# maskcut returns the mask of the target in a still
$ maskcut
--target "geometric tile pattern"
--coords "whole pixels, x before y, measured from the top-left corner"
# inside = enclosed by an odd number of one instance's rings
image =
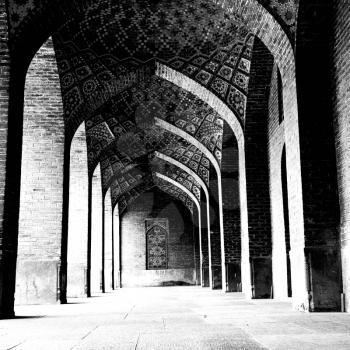
[[[33,26],[33,22],[48,21],[50,10],[53,14],[59,12],[64,12],[61,9],[67,8],[64,3],[72,0],[47,1],[31,0],[9,0],[8,3],[10,34],[11,41],[15,44],[18,39],[25,35],[31,36],[27,29]],[[282,26],[290,37],[295,31],[298,0],[258,0],[277,20]],[[161,9],[165,7],[168,9],[170,8],[177,9],[180,13],[183,8],[183,3],[179,1],[175,2],[168,2],[164,1],[165,5],[155,3],[151,3],[153,7],[152,15],[162,18],[160,13],[156,10],[156,6]],[[201,9],[204,2],[196,1],[191,1],[190,4]],[[146,6],[142,3],[150,4],[150,1],[135,1],[135,7],[141,5]],[[194,17],[199,15],[197,10],[195,13],[192,9],[192,16],[189,15],[189,21],[193,20]],[[208,14],[203,11],[202,14],[208,18]],[[106,1],[103,6],[108,8]],[[145,46],[149,43],[145,40]],[[46,36],[51,35],[48,32]],[[102,5],[100,10],[103,10]],[[187,10],[192,8],[188,7]],[[82,7],[85,5],[79,5]]]
[[[150,64],[152,69],[152,62],[159,61],[166,64],[190,77],[206,87],[226,103],[244,123],[246,97],[249,78],[251,50],[254,38],[237,17],[228,16],[224,10],[204,0],[195,0],[191,2],[177,0],[176,5],[165,2],[159,2],[156,7],[152,1],[143,1],[141,6],[138,2],[103,0],[91,5],[81,17],[80,22],[70,21],[60,28],[56,43],[58,50],[59,68],[65,67],[65,74],[61,83],[69,88],[64,96],[66,115],[67,119],[78,118],[80,106],[95,106],[98,99],[100,104],[105,99],[112,98],[113,94],[106,86],[117,77],[121,78],[134,71]],[[102,74],[92,74],[97,63],[98,68],[106,65],[109,69]],[[128,86],[137,84],[140,80],[134,73],[134,79]],[[65,105],[72,101],[73,105]]]
[[[195,146],[189,143],[183,142],[182,146],[174,147],[170,144],[166,147],[158,151],[180,162],[188,167],[193,171],[197,173],[199,177],[203,180],[206,185],[209,186],[210,173],[211,165],[209,159]]]
[[[119,173],[109,179],[108,185],[103,184],[104,190],[113,184],[112,197],[114,198],[122,195],[127,192],[136,187],[145,181],[145,177],[147,177],[147,174],[143,174],[137,167],[135,167],[126,172]]]
[[[166,121],[176,126],[196,139],[204,145],[214,155],[220,165],[222,144],[223,121],[219,115],[206,103],[191,93],[157,76],[152,76],[149,82],[144,82],[140,84],[132,89],[133,100],[139,103],[138,111],[142,116],[142,121],[147,123],[147,118],[151,118],[157,117]]]
[[[146,248],[147,252],[146,257],[147,262],[146,265],[148,270],[155,269],[167,269],[167,239],[169,235],[169,226],[168,219],[145,219],[146,239]]]
[[[296,31],[296,27],[298,8],[299,0],[259,0],[260,3],[272,14],[285,30],[292,41],[294,40],[294,35]]]
[[[140,195],[156,186],[161,190],[176,199],[179,200],[193,213],[193,202],[191,198],[182,190],[176,186],[154,175],[150,175],[145,178],[144,181],[129,190],[121,195],[119,193],[116,189],[118,187],[116,183],[113,183],[111,187],[112,203],[113,207],[118,203],[119,212],[121,216],[129,205],[136,200]]]
[[[193,201],[184,191],[173,184],[167,181],[160,178],[155,175],[154,178],[154,182],[156,186],[166,193],[181,201],[190,211],[193,215],[194,202]]]
[[[152,162],[152,171],[157,172],[170,178],[174,180],[178,183],[183,186],[188,190],[193,193],[193,194],[200,202],[200,184],[189,174],[183,170],[174,165],[167,162],[159,158],[154,158]]]
[[[89,170],[91,175],[97,164],[101,164],[103,192],[107,191],[112,183],[112,197],[120,199],[125,204],[147,188],[154,185],[151,173],[156,170],[183,185],[199,199],[200,186],[191,176],[173,165],[154,170],[149,161],[156,150],[163,153],[189,167],[208,185],[211,167],[209,159],[191,143],[154,125],[154,117],[162,119],[182,130],[205,146],[220,164],[222,155],[223,120],[211,107],[192,94],[155,75],[156,61],[161,62],[184,74],[205,87],[228,105],[244,125],[250,70],[250,64],[254,37],[247,29],[238,14],[228,14],[213,1],[201,0],[152,1],[148,0],[101,0],[78,4],[85,9],[72,14],[54,35],[54,41],[63,99],[65,120],[69,137],[85,120]],[[33,18],[37,20],[48,2],[36,0],[9,0],[8,5],[11,37],[13,41]],[[289,28],[294,28],[297,0],[261,0],[262,4],[278,17]],[[179,189],[158,179],[156,183],[179,197]],[[55,6],[56,1],[52,0],[50,5]]]
[[[241,39],[242,40],[230,45],[208,57],[202,56],[197,57],[189,63],[178,59],[173,61],[170,66],[188,76],[202,85],[219,97],[223,101],[227,104],[243,124],[245,119],[245,112],[248,90],[250,67],[251,53],[254,40],[254,36],[245,34]]]

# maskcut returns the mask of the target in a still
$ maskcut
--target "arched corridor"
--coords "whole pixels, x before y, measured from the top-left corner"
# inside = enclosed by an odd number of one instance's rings
[[[309,317],[298,313],[329,312],[344,328],[350,309],[350,82],[350,3],[346,0],[331,1],[307,0],[101,0],[97,1],[55,0],[49,2],[32,0],[0,0],[0,319],[13,318],[21,310],[41,310],[40,305],[56,305],[48,308],[56,315],[65,310],[87,313],[100,305],[102,315],[111,303],[116,312],[128,302],[128,294],[154,315],[170,298],[174,310],[194,298],[188,308],[190,330],[199,322],[198,337],[206,331],[223,348],[239,340],[222,329],[214,322],[211,334],[209,322],[200,323],[191,313],[197,302],[204,308],[226,305],[232,312],[242,312],[241,318],[228,320],[242,331],[245,318],[256,312],[263,322],[280,322],[285,336],[289,335],[286,319],[295,317],[303,324]],[[261,325],[242,334],[248,348],[279,347],[280,337],[260,339]],[[320,336],[320,346],[342,346],[334,335],[334,343]],[[130,341],[124,346],[152,348],[141,336],[141,343]],[[321,322],[314,330],[321,333],[324,319],[320,316],[309,316]],[[312,340],[303,335],[300,340],[305,348]],[[306,333],[293,323],[294,335]],[[214,318],[224,317],[219,308],[213,311]],[[193,343],[194,348],[204,348],[203,340]],[[181,349],[181,335],[178,341],[170,344]],[[284,317],[274,318],[280,307]],[[148,322],[139,315],[142,327]],[[293,348],[290,342],[282,348]],[[71,321],[66,314],[67,328]]]

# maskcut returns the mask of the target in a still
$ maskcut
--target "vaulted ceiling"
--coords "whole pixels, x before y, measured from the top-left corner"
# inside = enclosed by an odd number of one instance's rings
[[[71,139],[81,123],[85,122],[87,139],[89,172],[91,176],[97,164],[101,165],[103,192],[111,191],[113,205],[118,204],[121,212],[142,193],[156,186],[181,201],[192,211],[196,200],[200,201],[200,183],[188,172],[192,170],[207,187],[221,161],[224,121],[210,106],[188,91],[157,75],[157,67],[159,63],[180,73],[202,86],[231,109],[240,124],[244,129],[252,50],[255,38],[249,31],[238,13],[229,14],[213,1],[201,0],[141,0],[66,0],[8,0],[11,50],[16,57],[20,54],[29,59],[48,36],[53,37],[61,85],[67,134]],[[278,20],[292,41],[294,37],[297,5],[297,0],[261,0],[261,4]],[[161,160],[155,153],[168,155],[168,161]],[[184,167],[175,166],[176,161],[180,162]]]

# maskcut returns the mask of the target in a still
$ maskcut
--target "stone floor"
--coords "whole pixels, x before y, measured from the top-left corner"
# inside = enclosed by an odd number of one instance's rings
[[[296,349],[301,350],[314,349],[350,349],[350,314],[332,313],[319,313],[309,314],[292,311],[289,303],[276,302],[272,300],[248,301],[244,300],[241,294],[224,294],[219,291],[212,291],[198,287],[165,287],[161,288],[125,289],[87,299],[74,299],[67,305],[35,306],[22,306],[16,308],[17,319],[0,321],[0,350],[10,349],[23,350],[48,350],[133,349],[167,350],[184,349]]]

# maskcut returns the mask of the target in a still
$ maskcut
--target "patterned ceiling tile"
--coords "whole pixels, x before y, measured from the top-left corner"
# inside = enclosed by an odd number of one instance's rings
[[[154,176],[154,182],[158,188],[159,188],[164,192],[169,194],[175,198],[181,201],[190,211],[193,215],[194,204],[192,199],[181,189],[173,184],[166,181],[156,176]]]
[[[33,26],[54,30],[61,24],[65,22],[65,26],[76,30],[79,25],[86,28],[78,31],[84,40],[91,40],[95,46],[100,46],[105,49],[110,48],[124,52],[129,55],[137,55],[141,49],[150,55],[158,54],[166,58],[175,56],[176,53],[181,53],[181,57],[187,57],[196,52],[195,45],[200,43],[201,52],[210,52],[216,42],[221,44],[225,42],[226,37],[233,34],[238,30],[229,26],[230,21],[234,15],[228,15],[223,10],[216,8],[215,1],[194,0],[190,2],[182,1],[167,1],[157,2],[141,0],[137,1],[121,1],[116,3],[111,0],[99,1],[91,6],[91,2],[74,2],[70,0],[9,0],[7,4],[9,16],[10,34],[12,46],[18,41],[26,37],[30,37]],[[298,6],[299,0],[257,0],[275,17],[291,38],[295,32]],[[178,41],[183,42],[183,45],[176,45],[169,40],[175,36]],[[93,39],[91,34],[92,28],[101,40]],[[114,36],[108,33],[115,32],[116,27],[125,29],[117,32]],[[207,40],[197,40],[204,34],[209,35]],[[49,37],[52,33],[46,32],[43,37]],[[130,40],[130,35],[134,35],[134,41]],[[132,16],[137,18],[131,21]],[[85,16],[80,15],[85,12]]]
[[[55,44],[61,75],[64,94],[71,96],[74,88],[76,100],[75,104],[66,107],[66,118],[82,118],[79,114],[79,105],[84,104],[85,108],[80,111],[86,113],[87,104],[93,108],[102,104],[117,93],[140,82],[143,76],[153,75],[155,60],[160,61],[178,69],[206,87],[225,102],[231,85],[246,93],[245,86],[240,83],[244,71],[247,86],[249,75],[249,62],[253,37],[237,18],[229,16],[213,4],[199,0],[190,3],[183,0],[177,0],[176,6],[172,3],[163,2],[156,4],[146,1],[141,4],[137,1],[122,1],[115,3],[110,0],[103,0],[90,6],[82,16],[79,23],[75,21],[68,21],[55,36]],[[144,101],[145,103],[138,108],[139,114],[143,115],[142,122],[147,123],[149,113],[165,113],[155,103]],[[240,108],[234,109],[237,105],[229,104],[243,124],[245,117]],[[231,79],[241,69],[241,79]],[[65,98],[65,106],[72,99]],[[120,85],[120,79],[125,82]],[[179,61],[183,62],[180,68]]]
[[[191,175],[187,173],[183,170],[178,167],[163,160],[159,158],[154,158],[152,162],[152,171],[160,173],[174,180],[192,192],[195,197],[200,201],[200,185]]]
[[[223,122],[217,113],[201,100],[171,83],[157,77],[152,77],[146,82],[123,92],[110,101],[109,105],[96,116],[86,121],[89,150],[89,158],[92,171],[106,148],[112,152],[114,149],[118,156],[119,165],[123,164],[120,159],[125,158],[132,162],[141,157],[152,154],[154,151],[164,149],[169,156],[174,150],[178,150],[173,156],[188,164],[193,170],[198,171],[201,160],[204,165],[209,163],[197,148],[190,149],[191,145],[180,137],[164,130],[153,123],[154,116],[168,121],[194,137],[206,147],[220,163],[221,157]],[[186,152],[180,153],[184,145]],[[209,176],[205,176],[204,181],[206,182]]]

